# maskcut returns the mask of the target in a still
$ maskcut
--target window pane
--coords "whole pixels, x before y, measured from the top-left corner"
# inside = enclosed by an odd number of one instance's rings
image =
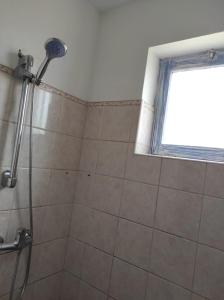
[[[171,74],[166,110],[162,138],[162,144],[169,144],[191,146],[195,146],[219,148],[224,148],[224,66],[188,70],[176,71]]]

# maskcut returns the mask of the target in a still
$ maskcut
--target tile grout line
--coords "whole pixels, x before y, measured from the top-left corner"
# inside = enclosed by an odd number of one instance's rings
[[[33,286],[37,283],[47,279],[51,277],[53,277],[60,274],[63,274],[63,270],[59,270],[61,271],[58,271],[43,277],[28,284],[28,288],[29,286]],[[8,294],[8,293],[1,295],[0,296],[0,297],[4,297],[9,295]]]
[[[105,109],[104,110],[104,105],[102,105],[102,110],[100,114],[99,122],[98,126],[97,139],[98,137],[99,141],[97,141],[97,147],[96,162],[94,167],[93,174],[94,176],[98,175],[97,172],[98,165],[99,163],[99,159],[101,143],[100,137],[102,133],[102,127],[103,117]],[[112,255],[112,259],[109,276],[108,280],[108,284],[105,295],[108,297],[110,288],[111,279],[114,260],[113,255]],[[116,231],[115,229],[114,243],[113,252],[112,254],[114,254],[115,248],[115,241],[116,235]],[[90,184],[92,184],[92,179],[91,177]],[[117,227],[118,225],[118,217],[117,219]],[[85,136],[85,133],[84,134]],[[90,190],[89,191],[90,193]],[[89,198],[89,195],[88,196]]]
[[[157,206],[158,198],[158,192],[160,185],[160,178],[159,179],[159,184],[155,186],[157,186],[157,193],[156,202],[156,206],[153,219],[153,228],[152,226],[153,234],[155,230],[161,231],[164,232],[161,230],[157,230],[159,229],[155,228],[155,223],[154,225],[155,219]],[[118,227],[119,220],[123,218],[121,217],[119,212],[118,216],[116,216],[118,219],[117,225]],[[115,253],[115,246],[114,248],[114,252],[112,257],[115,258],[116,258]],[[126,219],[129,221],[137,224],[139,223]],[[177,235],[171,234],[173,233],[165,232],[167,233],[175,236]],[[94,173],[94,174],[98,174],[95,172],[97,172],[96,167]],[[125,181],[125,178],[118,178],[121,179],[124,181]],[[196,259],[195,257],[195,261],[194,268],[196,265]],[[160,175],[161,177],[161,166],[160,168]],[[133,265],[131,263],[127,262],[129,265]],[[103,175],[105,176],[112,177],[109,175]],[[85,138],[81,138],[83,142],[84,139]],[[123,191],[124,189],[124,182],[123,184]],[[183,238],[184,237],[178,236],[177,237]],[[201,215],[200,216],[200,221],[201,223]],[[200,229],[199,227],[198,234],[199,236],[199,231]],[[101,142],[105,140],[100,140]],[[120,206],[121,206],[121,200],[120,202]],[[202,208],[201,210],[201,214],[202,214]],[[146,225],[140,224],[141,225],[145,226]],[[197,244],[199,245],[200,243],[198,242]],[[130,141],[127,143],[130,144]],[[97,156],[97,160],[98,162],[98,158]],[[161,165],[162,167],[162,163],[161,161]],[[70,223],[71,225],[71,221],[70,219]],[[102,251],[101,249],[98,250]],[[96,154],[99,155],[99,153]],[[137,266],[136,266],[136,267],[140,268]],[[97,162],[96,165],[97,167]],[[80,171],[79,169],[78,172]],[[201,192],[200,195],[202,194]],[[199,225],[200,228],[200,223]],[[221,249],[216,249],[219,250]],[[151,254],[150,257],[151,259]],[[114,142],[116,142],[115,140]],[[168,188],[170,188],[169,186]],[[94,209],[93,207],[92,209]],[[120,208],[119,209],[120,212]],[[96,208],[95,210],[97,210]],[[99,209],[98,211],[100,211]],[[106,213],[105,211],[104,213]],[[148,227],[147,225],[146,227]],[[186,240],[188,240],[187,238]],[[120,260],[122,260],[121,258]],[[207,164],[206,165],[207,167]],[[72,219],[72,216],[71,217]],[[153,242],[152,243],[153,245]],[[116,246],[116,243],[115,244]]]
[[[161,160],[160,172],[160,176],[161,178],[161,170],[162,166],[162,162]],[[159,179],[159,185],[158,183],[157,189],[159,189],[160,184],[160,177]],[[154,219],[155,221],[156,210],[155,208]],[[156,230],[155,225],[154,223],[153,230]],[[157,196],[156,202],[158,202],[158,193]],[[126,262],[130,265],[132,265],[132,264],[126,261],[124,262]],[[108,177],[114,177],[109,175],[108,175]],[[113,252],[113,257],[115,257],[114,253]],[[96,169],[94,173],[96,174]],[[97,249],[99,250],[103,251],[101,249]],[[117,217],[120,219],[120,216]],[[200,194],[201,196],[201,193],[197,193]],[[123,259],[118,258],[121,260]],[[136,266],[136,267],[140,268],[137,266]],[[183,288],[182,285],[181,287]],[[103,175],[105,175],[104,173]],[[122,179],[124,179],[123,177]],[[169,186],[168,188],[170,188]],[[187,190],[186,192],[188,192]],[[92,209],[94,209],[93,207]],[[106,213],[105,211],[104,213]],[[136,223],[135,221],[134,223]],[[170,234],[169,232],[168,234]],[[181,238],[183,238],[182,236]],[[102,143],[102,140],[101,141]],[[171,234],[172,236],[172,233]],[[110,280],[111,282],[111,279]]]
[[[152,257],[153,243],[154,241],[155,227],[156,216],[158,203],[158,198],[160,185],[161,179],[162,167],[163,161],[161,158],[160,166],[158,182],[157,188],[155,205],[155,209],[153,217],[152,233],[151,248],[150,246],[149,261],[149,269],[151,272]],[[145,295],[145,300],[146,300],[147,294],[147,289]],[[149,274],[148,276],[148,285],[149,283]]]
[[[173,285],[183,289],[191,293],[192,293],[192,290],[183,286],[160,275],[150,270],[147,270],[142,268],[127,261],[119,257],[115,256],[114,256],[111,254],[109,254],[96,247],[89,244],[78,239],[74,239],[82,243],[88,247],[90,247],[97,250],[102,252],[108,255],[117,259],[122,262],[123,262],[140,270],[145,272],[150,275],[150,274],[155,276]],[[98,290],[104,293],[106,293],[88,282],[84,280],[80,277],[80,279],[87,283]],[[78,276],[70,271],[66,270],[66,272],[68,272],[72,274],[74,276]],[[197,293],[195,293],[201,296],[201,297],[203,296]],[[205,297],[206,299],[210,300],[212,299],[209,299]],[[108,296],[112,297],[109,295],[108,295]]]
[[[194,261],[194,267],[192,279],[192,286],[191,284],[192,289],[192,293],[194,292],[195,284],[196,273],[197,263],[199,253],[200,239],[200,233],[202,218],[204,203],[205,191],[206,189],[207,173],[208,164],[206,162],[205,166],[204,177],[203,186],[202,197],[201,204],[201,208],[199,222],[198,232],[197,234],[196,251]],[[193,293],[192,295],[192,300],[193,298]]]
[[[212,249],[222,252],[224,252],[224,249],[217,248],[208,244],[202,242],[198,242],[195,240],[188,238],[182,236],[156,227],[147,225],[134,221],[130,219],[125,218],[125,217],[112,214],[99,209],[82,204],[78,203],[73,204],[75,205],[87,208],[87,209],[96,211],[100,213],[115,217],[120,219],[128,221],[131,223],[154,230],[178,238],[187,242],[195,243],[196,244],[198,243],[199,245],[206,246]]]
[[[117,219],[116,230],[115,228],[114,246],[113,253],[112,262],[109,279],[109,282],[107,292],[108,299],[109,299],[112,280],[112,274],[114,266],[115,258],[116,260],[115,254],[117,247],[118,240],[119,234],[120,215],[121,213],[121,206],[124,195],[125,185],[125,178],[127,166],[128,161],[129,147],[129,143],[126,150],[126,152],[123,175],[122,180],[122,191],[120,197],[118,213]],[[131,123],[130,125],[129,132],[129,136],[128,140],[130,140],[131,128]],[[104,110],[103,111],[104,113]]]

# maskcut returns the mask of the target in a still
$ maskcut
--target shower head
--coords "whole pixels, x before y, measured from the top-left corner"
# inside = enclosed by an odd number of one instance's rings
[[[55,38],[51,38],[47,40],[45,44],[46,56],[50,59],[61,57],[62,57],[66,54],[67,50],[67,47],[65,43],[59,39]]]
[[[61,40],[57,38],[51,38],[47,40],[45,44],[46,56],[37,73],[36,78],[36,84],[39,85],[41,81],[41,80],[44,75],[51,60],[55,58],[59,58],[65,56],[67,52],[67,47],[65,43]]]

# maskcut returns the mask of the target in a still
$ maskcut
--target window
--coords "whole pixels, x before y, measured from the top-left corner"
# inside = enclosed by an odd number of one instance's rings
[[[220,161],[224,161],[224,51],[218,50],[216,51],[212,50],[193,55],[168,59],[160,59],[159,76],[155,106],[155,110],[151,143],[151,153],[158,155],[182,157],[205,160]]]

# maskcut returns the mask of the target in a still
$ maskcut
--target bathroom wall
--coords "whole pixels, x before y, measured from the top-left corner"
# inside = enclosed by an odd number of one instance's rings
[[[79,173],[73,209],[69,240],[65,262],[65,275],[61,300],[114,300],[222,300],[224,291],[223,271],[224,267],[224,243],[223,230],[224,208],[224,165],[218,164],[135,155],[133,150],[139,109],[139,101],[108,101],[89,104],[82,148]]]
[[[33,71],[37,70],[45,55],[44,44],[49,37],[58,37],[64,40],[68,46],[68,53],[63,59],[52,62],[49,67],[44,79],[48,83],[75,96],[85,99],[89,96],[89,87],[92,76],[92,66],[95,55],[95,46],[96,46],[99,21],[99,15],[96,9],[90,4],[88,0],[41,0],[37,1],[21,0],[2,0],[0,3],[1,7],[0,12],[0,64],[14,68],[17,63],[16,53],[20,47],[25,54],[33,55],[35,60]]]
[[[142,91],[148,48],[157,45],[167,43],[216,32],[222,31],[224,23],[223,18],[224,2],[219,0],[138,0],[128,5],[109,11],[101,16],[100,35],[94,72],[92,92],[90,100],[114,100],[141,99]]]
[[[34,243],[31,268],[28,288],[24,300],[47,300],[52,299],[59,300],[67,238],[69,231],[71,213],[80,158],[81,142],[85,120],[86,110],[86,105],[83,101],[45,85],[40,88],[36,89],[34,104],[33,131],[33,203],[34,225]],[[25,226],[29,229],[28,214],[28,151],[29,117],[27,114],[25,133],[20,156],[17,188],[13,189],[0,189],[0,236],[3,236],[6,242],[14,241],[16,230],[20,227]],[[10,69],[1,67],[0,76],[0,167],[2,171],[8,169],[11,161],[20,93],[20,85],[12,79]],[[8,299],[8,294],[15,265],[15,254],[0,253],[0,299]],[[24,252],[19,269],[17,286],[21,285],[24,274],[26,253]]]
[[[35,100],[34,117],[34,149],[33,188],[35,240],[29,286],[24,300],[137,300],[222,300],[224,289],[223,279],[224,259],[223,219],[224,215],[223,165],[151,157],[135,155],[133,151],[140,103],[131,99],[140,99],[148,46],[222,30],[223,14],[223,2],[218,0],[179,1],[175,0],[165,1],[160,0],[142,1],[101,15],[101,30],[94,76],[91,72],[98,24],[98,13],[84,1],[53,2],[33,3],[23,0],[30,14],[25,14],[24,7],[13,1],[5,2],[0,19],[1,28],[8,27],[0,33],[1,45],[7,45],[0,53],[0,63],[14,67],[17,58],[6,53],[15,53],[19,44],[24,46],[23,50],[36,56],[36,68],[44,55],[43,42],[48,36],[57,34],[67,42],[70,50],[68,57],[50,66],[46,82],[86,100],[89,94],[90,79],[94,78],[91,99],[105,100],[130,99],[125,101],[86,103],[76,98],[45,85],[38,89]],[[16,190],[1,189],[0,194],[0,233],[8,242],[14,238],[16,228],[28,223],[28,191],[27,187],[28,165],[28,130],[27,126],[20,159],[19,180]],[[4,72],[0,72],[0,163],[2,170],[10,165],[18,104],[19,89],[9,74],[7,67]],[[0,254],[0,300],[7,300],[15,258],[14,254]],[[34,39],[31,44],[26,34],[20,35],[15,29],[15,23],[27,33],[25,26],[29,20]],[[20,268],[18,286],[21,282],[25,263],[23,259]],[[8,23],[9,8],[14,23]],[[61,26],[60,17],[67,22]],[[57,25],[53,20],[57,14]],[[178,16],[174,14],[174,10],[179,11]],[[40,15],[40,22],[35,18]],[[12,4],[16,9],[12,12]]]

